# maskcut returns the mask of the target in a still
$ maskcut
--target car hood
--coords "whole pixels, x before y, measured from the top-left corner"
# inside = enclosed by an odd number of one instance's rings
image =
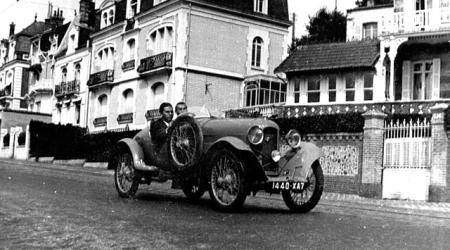
[[[197,120],[202,130],[203,136],[207,138],[212,139],[218,137],[231,136],[243,138],[246,138],[247,134],[251,127],[255,126],[259,126],[263,129],[269,127],[279,130],[278,126],[274,121],[258,118],[256,119],[199,119]]]

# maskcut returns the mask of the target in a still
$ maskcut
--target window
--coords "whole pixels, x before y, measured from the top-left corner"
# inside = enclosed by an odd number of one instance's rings
[[[106,12],[104,12],[102,16],[103,18],[103,27],[109,26],[108,25],[108,16]]]
[[[295,103],[299,103],[300,99],[300,81],[296,80],[294,83],[294,101]]]
[[[135,59],[135,39],[130,39],[129,41],[128,39],[126,50],[126,59],[127,61]]]
[[[263,42],[262,38],[258,37],[255,37],[252,44],[252,55],[251,66],[254,67],[261,67],[261,57]]]
[[[364,101],[373,100],[373,73],[367,73],[365,74],[364,75]]]
[[[76,102],[75,105],[75,114],[74,121],[75,119],[75,124],[80,124],[80,114],[81,106],[80,102]]]
[[[421,62],[415,62],[413,65],[413,89],[412,94],[413,100],[420,100],[431,99],[432,91],[432,76],[433,66],[432,61],[425,61]]]
[[[69,47],[68,51],[69,49],[69,53],[73,53],[75,50],[75,34],[71,34],[73,35],[70,35],[70,40],[68,48]]]
[[[328,101],[331,102],[335,102],[336,100],[336,76],[333,75],[328,77]]]
[[[114,23],[114,10],[111,9],[109,12],[108,19],[109,17],[109,25],[115,24]]]
[[[106,95],[104,94],[98,98],[98,104],[97,117],[103,117],[107,116],[107,107],[108,99]]]
[[[355,79],[354,75],[350,74],[345,77],[345,87],[346,101],[354,101],[355,99]]]
[[[67,68],[62,68],[61,78],[61,82],[63,83],[67,82]]]
[[[138,8],[137,4],[137,0],[132,0],[129,2],[130,10],[129,16],[131,17],[134,17],[137,13]]]
[[[377,38],[378,33],[377,32],[377,24],[376,22],[372,22],[370,23],[364,23],[363,26],[363,39],[366,40],[373,39]]]
[[[320,102],[320,79],[317,77],[310,77],[307,81],[307,95],[308,101],[309,103],[316,102]]]
[[[80,77],[81,67],[79,63],[78,62],[75,66],[75,70],[74,74],[75,72],[74,76],[75,74],[75,79],[73,80],[78,81],[80,80]]]
[[[115,9],[114,5],[108,8],[103,10],[101,15],[102,17],[101,28],[104,28],[113,24],[114,24],[115,18]]]
[[[159,105],[164,102],[165,98],[164,97],[164,84],[160,82],[161,83],[156,83],[152,85],[151,89],[153,102],[150,106],[151,109],[155,109],[159,108]]]
[[[126,89],[122,94],[123,98],[123,102],[122,113],[132,113],[133,111],[133,106],[134,108],[133,102],[133,98],[134,94],[132,89]]]
[[[36,112],[39,112],[37,113],[41,112],[41,103],[42,102],[38,101],[35,103],[36,107]]]
[[[3,147],[9,147],[10,143],[10,135],[8,132],[3,138]]]
[[[254,0],[254,11],[258,13],[267,14],[267,0]]]
[[[104,70],[109,69],[113,69],[114,67],[114,48],[112,47],[107,47],[97,52],[97,56],[95,59],[95,72],[103,71]]]
[[[172,52],[173,36],[173,30],[172,26],[166,26],[157,29],[150,33],[148,40],[147,49],[149,56],[154,55],[165,52]]]
[[[286,100],[286,84],[282,82],[276,81],[272,81],[263,79],[259,79],[254,81],[250,81],[246,83],[245,92],[245,98],[244,105],[247,107],[262,105],[284,103]]]

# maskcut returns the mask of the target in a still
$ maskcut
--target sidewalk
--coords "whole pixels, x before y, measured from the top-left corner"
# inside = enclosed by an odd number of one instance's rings
[[[426,216],[435,218],[450,219],[450,203],[441,203],[421,201],[403,200],[391,200],[366,198],[351,194],[329,193],[324,193],[318,205],[326,206],[330,206],[359,209],[373,211],[393,213],[408,215]],[[40,167],[48,169],[61,169],[69,171],[84,172],[96,175],[110,176],[113,175],[113,171],[102,168],[95,168],[70,165],[65,165],[39,162],[4,159],[0,159],[0,163],[19,164],[34,167]],[[255,198],[258,199],[265,199],[281,202],[283,201],[280,195],[271,195],[260,191]],[[162,184],[157,184],[157,191],[171,193],[179,193],[178,190],[174,190],[170,189],[170,183],[167,182]]]

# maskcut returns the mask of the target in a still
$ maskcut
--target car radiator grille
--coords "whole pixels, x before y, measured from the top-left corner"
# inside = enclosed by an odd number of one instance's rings
[[[277,149],[278,144],[278,140],[277,136],[278,132],[276,129],[272,128],[267,128],[265,129],[264,130],[264,137],[263,141],[260,146],[260,151],[262,155],[262,165],[266,171],[272,171],[273,165],[269,164],[272,162],[271,156],[272,151]]]

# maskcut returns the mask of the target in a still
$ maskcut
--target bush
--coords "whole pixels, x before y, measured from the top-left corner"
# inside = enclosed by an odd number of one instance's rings
[[[285,134],[291,129],[297,129],[300,134],[332,133],[346,132],[349,133],[363,132],[364,123],[364,119],[360,113],[345,113],[343,114],[331,114],[316,116],[304,116],[297,118],[276,118],[272,120],[280,126],[280,133]]]

